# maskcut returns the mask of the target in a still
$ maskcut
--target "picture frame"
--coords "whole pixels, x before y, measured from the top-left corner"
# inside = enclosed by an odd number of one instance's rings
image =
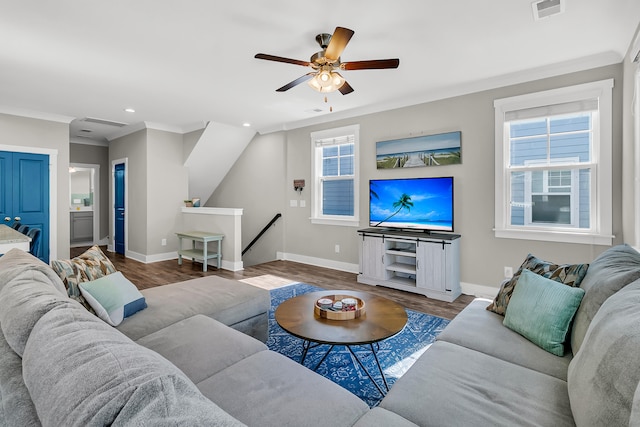
[[[461,131],[450,132],[391,140],[381,141],[376,142],[376,157],[377,169],[390,169],[435,166],[461,164]]]

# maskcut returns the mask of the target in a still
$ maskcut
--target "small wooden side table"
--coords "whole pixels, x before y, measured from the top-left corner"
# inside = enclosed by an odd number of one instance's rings
[[[207,261],[210,259],[216,258],[217,262],[216,265],[219,270],[221,266],[221,243],[224,235],[205,231],[189,231],[175,233],[179,239],[178,264],[182,266],[182,257],[184,256],[192,259],[193,261],[198,260],[202,260],[203,264],[203,271],[207,271]],[[187,239],[192,241],[192,249],[182,249],[182,239]],[[213,252],[208,251],[208,242],[217,242],[217,250]],[[203,242],[203,249],[197,249],[196,247],[196,242]]]

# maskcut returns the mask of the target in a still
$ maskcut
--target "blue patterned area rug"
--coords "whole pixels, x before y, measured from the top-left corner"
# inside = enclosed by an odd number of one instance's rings
[[[403,331],[391,338],[380,342],[377,354],[390,388],[409,368],[415,361],[430,345],[449,322],[449,320],[406,309],[409,319]],[[382,396],[344,346],[336,346],[316,371],[359,397],[371,407],[375,406],[382,400]],[[302,340],[287,333],[275,322],[274,313],[279,304],[288,299],[305,293],[324,290],[301,282],[287,286],[271,290],[271,307],[269,315],[269,337],[267,343],[269,348],[299,362],[302,354]],[[382,385],[382,380],[370,350],[366,347],[353,346],[353,349],[375,379]],[[330,346],[322,345],[309,350],[304,365],[313,370]]]

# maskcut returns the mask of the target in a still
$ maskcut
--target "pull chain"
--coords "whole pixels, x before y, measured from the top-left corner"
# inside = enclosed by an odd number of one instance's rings
[[[328,103],[328,99],[326,95],[324,98],[324,102],[327,103]],[[329,111],[332,112],[333,112],[333,110],[332,106],[329,106]]]

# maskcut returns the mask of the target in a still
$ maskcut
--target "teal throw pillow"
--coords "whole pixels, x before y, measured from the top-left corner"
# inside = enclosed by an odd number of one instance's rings
[[[571,287],[539,275],[528,270],[523,270],[518,280],[507,308],[503,324],[526,338],[545,350],[557,356],[563,356],[565,349],[564,343],[572,320],[584,295],[584,289]]]
[[[116,272],[95,280],[86,282],[80,282],[79,287],[82,295],[101,319],[113,326],[117,326],[126,318],[147,307],[145,299],[136,286],[123,276],[121,272]]]

